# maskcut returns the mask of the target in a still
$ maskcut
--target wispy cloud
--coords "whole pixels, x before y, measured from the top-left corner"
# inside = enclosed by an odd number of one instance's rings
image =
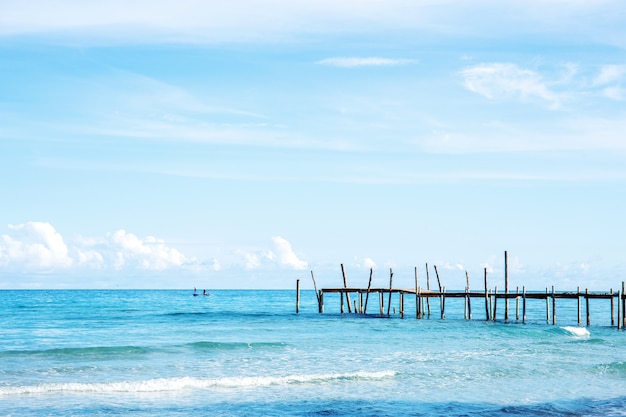
[[[347,68],[364,67],[387,66],[394,66],[410,64],[416,61],[409,59],[394,59],[378,57],[333,57],[331,58],[327,58],[316,62],[316,64],[323,65]]]
[[[605,65],[600,68],[599,72],[596,76],[593,81],[593,85],[598,86],[606,85],[615,83],[623,81],[626,74],[626,65]]]
[[[558,94],[552,91],[539,73],[529,69],[525,69],[511,63],[489,63],[468,67],[461,71],[465,87],[470,91],[481,95],[489,99],[517,98],[526,99],[539,99],[549,103],[552,107],[558,107],[560,99]]]
[[[593,80],[593,86],[601,88],[601,95],[612,100],[621,101],[626,99],[626,89],[624,86],[626,79],[626,65],[605,65],[601,67],[599,72]]]

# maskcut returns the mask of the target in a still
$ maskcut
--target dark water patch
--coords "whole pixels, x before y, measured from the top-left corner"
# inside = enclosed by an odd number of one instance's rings
[[[209,415],[232,416],[304,416],[315,417],[340,416],[379,417],[383,416],[412,417],[431,417],[435,416],[458,417],[480,416],[487,417],[508,417],[513,416],[536,417],[559,417],[624,416],[625,398],[616,399],[589,401],[581,399],[573,401],[524,405],[505,405],[451,402],[447,403],[438,403],[399,401],[345,400],[317,400],[313,399],[284,402],[279,401],[243,402],[234,401],[222,402],[201,401],[196,404],[161,404],[153,402],[149,404],[118,404],[79,405],[72,407],[72,416],[97,416],[120,415],[147,416],[202,416]],[[40,415],[37,413],[53,416],[67,416],[68,409],[56,406],[46,407],[42,404],[39,409],[26,405],[13,407],[4,411],[12,415]]]
[[[57,358],[74,358],[78,359],[83,358],[87,359],[110,358],[134,355],[142,355],[150,352],[151,350],[147,348],[135,346],[101,346],[99,347],[60,348],[37,350],[13,350],[0,352],[0,358],[30,358],[38,358],[47,357],[52,359]]]
[[[611,362],[611,363],[597,365],[593,368],[599,373],[604,374],[612,374],[620,376],[626,377],[626,362]]]
[[[202,341],[187,344],[187,346],[193,349],[201,351],[222,350],[251,349],[261,349],[282,348],[288,345],[286,343],[278,342],[254,342],[250,343],[242,342],[224,342]]]
[[[166,317],[191,317],[206,316],[211,314],[213,313],[205,312],[172,312],[168,313],[163,313],[157,314],[157,316]]]

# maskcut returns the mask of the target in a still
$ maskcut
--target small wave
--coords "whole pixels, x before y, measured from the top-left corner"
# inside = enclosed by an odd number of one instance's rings
[[[228,350],[243,349],[266,348],[284,347],[288,344],[281,342],[276,343],[270,342],[254,342],[250,343],[242,342],[220,342],[202,341],[198,342],[190,343],[186,345],[194,349],[201,350]]]
[[[99,347],[65,348],[59,348],[39,350],[15,350],[0,352],[0,357],[22,357],[39,356],[64,357],[105,356],[103,357],[115,356],[134,355],[147,353],[149,349],[143,347],[131,346],[103,346]]]
[[[209,379],[189,377],[173,378],[163,378],[140,381],[131,381],[100,383],[55,383],[13,387],[0,387],[0,396],[36,394],[57,393],[98,393],[102,394],[121,393],[152,393],[178,391],[189,389],[232,388],[262,387],[276,385],[302,384],[328,382],[346,380],[376,380],[390,378],[396,375],[394,371],[381,371],[379,372],[360,372],[337,374],[326,374],[298,375],[271,377],[227,377],[215,379]]]
[[[565,331],[567,333],[578,338],[588,339],[590,337],[590,333],[588,329],[581,327],[566,326],[560,328]]]

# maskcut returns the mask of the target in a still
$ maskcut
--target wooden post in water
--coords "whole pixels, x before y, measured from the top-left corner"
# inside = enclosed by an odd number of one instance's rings
[[[418,271],[416,266],[415,269],[415,286],[416,306],[416,319],[420,318],[421,311],[420,307],[420,297],[418,281]]]
[[[615,324],[615,314],[613,290],[611,287],[610,291],[611,299],[611,326],[614,326]],[[619,318],[618,316],[618,320],[619,322]],[[619,310],[618,313],[619,315]]]
[[[341,314],[344,314],[345,311],[344,306],[344,292],[342,291],[340,292],[341,308]]]
[[[523,309],[522,318],[524,325],[526,322],[526,290],[524,285],[523,287],[523,306],[522,311]]]
[[[313,272],[311,269],[311,275],[313,282],[315,292],[318,304],[318,312],[321,313],[322,313],[322,308],[319,294],[316,285],[316,283]]]
[[[438,270],[436,265],[434,265],[434,269],[436,274],[440,296],[440,309],[443,316],[443,304],[442,306],[443,300],[441,296],[442,290],[441,282],[439,277]]]
[[[445,318],[445,285],[441,293],[441,319],[444,320]]]
[[[296,314],[300,313],[299,312],[300,304],[300,279],[297,279],[296,292]]]
[[[389,294],[388,305],[387,312],[388,317],[390,314],[391,303],[392,295],[392,282],[393,272],[391,267],[390,270],[390,275]]]
[[[556,325],[556,297],[554,294],[554,284],[552,287],[552,325]]]
[[[379,303],[380,315],[382,316],[384,313],[384,301],[383,294],[382,292],[378,292],[379,296]]]
[[[516,303],[516,322],[519,322],[519,287],[516,287],[516,299],[515,297]]]
[[[622,328],[626,328],[626,297],[624,297],[626,294],[626,285],[624,285],[624,281],[622,281],[622,299],[621,297],[622,305],[622,318],[621,316],[622,324]]]
[[[486,321],[489,321],[490,319],[489,297],[488,294],[488,278],[487,268],[484,268],[484,279],[485,299],[485,303]]]
[[[427,290],[430,291],[430,281],[429,272],[428,263],[426,263],[426,267],[427,283]],[[427,312],[429,319],[431,314],[430,305],[430,297],[426,297],[427,311]]]
[[[324,294],[322,289],[320,289],[319,294],[319,313],[324,313]]]
[[[347,290],[348,286],[347,279],[344,268],[344,264],[342,262],[341,267],[343,278],[344,286]],[[346,297],[348,308],[348,312],[351,313],[352,311],[350,299],[349,294],[350,293],[346,292]]]
[[[509,285],[508,274],[508,252],[506,251],[504,252],[505,262],[505,308],[504,319],[507,324],[509,320],[508,312],[509,308],[508,289]]]
[[[358,312],[361,314],[363,314],[363,305],[364,307],[363,298],[363,294],[360,290],[359,292],[359,307]]]
[[[548,299],[548,287],[546,287],[546,324],[550,324],[550,302]]]
[[[626,288],[625,283],[626,282],[622,281],[622,289],[621,293],[622,293],[621,299],[622,305],[622,319],[621,317],[622,323],[622,327],[626,329],[626,296],[625,298],[626,292]]]
[[[496,286],[494,291],[493,300],[493,321],[496,321],[497,315],[497,301],[498,287]]]
[[[470,289],[469,276],[467,270],[466,272],[466,289],[467,293],[466,297],[467,301],[468,317],[469,320],[472,320],[471,302]]]
[[[580,286],[578,286],[577,289],[577,300],[578,318],[578,323],[579,327],[581,323],[581,301],[580,299],[581,295],[580,290]]]
[[[404,318],[404,294],[402,291],[399,296],[400,310],[400,317],[403,318]]]
[[[589,303],[589,299],[588,294],[589,292],[587,288],[585,292],[586,312],[586,319],[587,327],[590,326],[590,316]]]
[[[623,314],[624,313],[620,313],[621,308],[621,300],[623,295],[621,291],[618,291],[618,296],[617,311],[618,317],[617,324],[617,328],[619,331],[622,326],[621,319],[621,314]]]
[[[372,280],[373,268],[370,268],[370,274],[369,279],[366,296],[365,304],[363,313],[366,314],[367,307],[368,301],[371,285]]]

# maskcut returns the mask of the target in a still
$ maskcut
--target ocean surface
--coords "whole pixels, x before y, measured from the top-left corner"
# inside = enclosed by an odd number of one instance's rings
[[[516,323],[514,300],[509,306],[510,322],[485,322],[484,304],[473,299],[473,321],[463,319],[463,300],[446,300],[446,319],[441,321],[438,301],[431,300],[431,318],[415,319],[415,299],[406,298],[406,316],[393,315],[389,318],[341,313],[338,295],[325,294],[325,314],[318,314],[314,291],[303,291],[299,315],[295,311],[295,291],[210,291],[209,296],[192,296],[192,290],[113,290],[0,291],[0,416],[214,416],[626,416],[626,333],[611,326],[609,301],[591,300],[591,326],[578,327],[576,301],[557,300],[557,325],[546,324],[545,302],[529,299],[527,324]],[[393,306],[397,308],[398,297],[394,293]]]

